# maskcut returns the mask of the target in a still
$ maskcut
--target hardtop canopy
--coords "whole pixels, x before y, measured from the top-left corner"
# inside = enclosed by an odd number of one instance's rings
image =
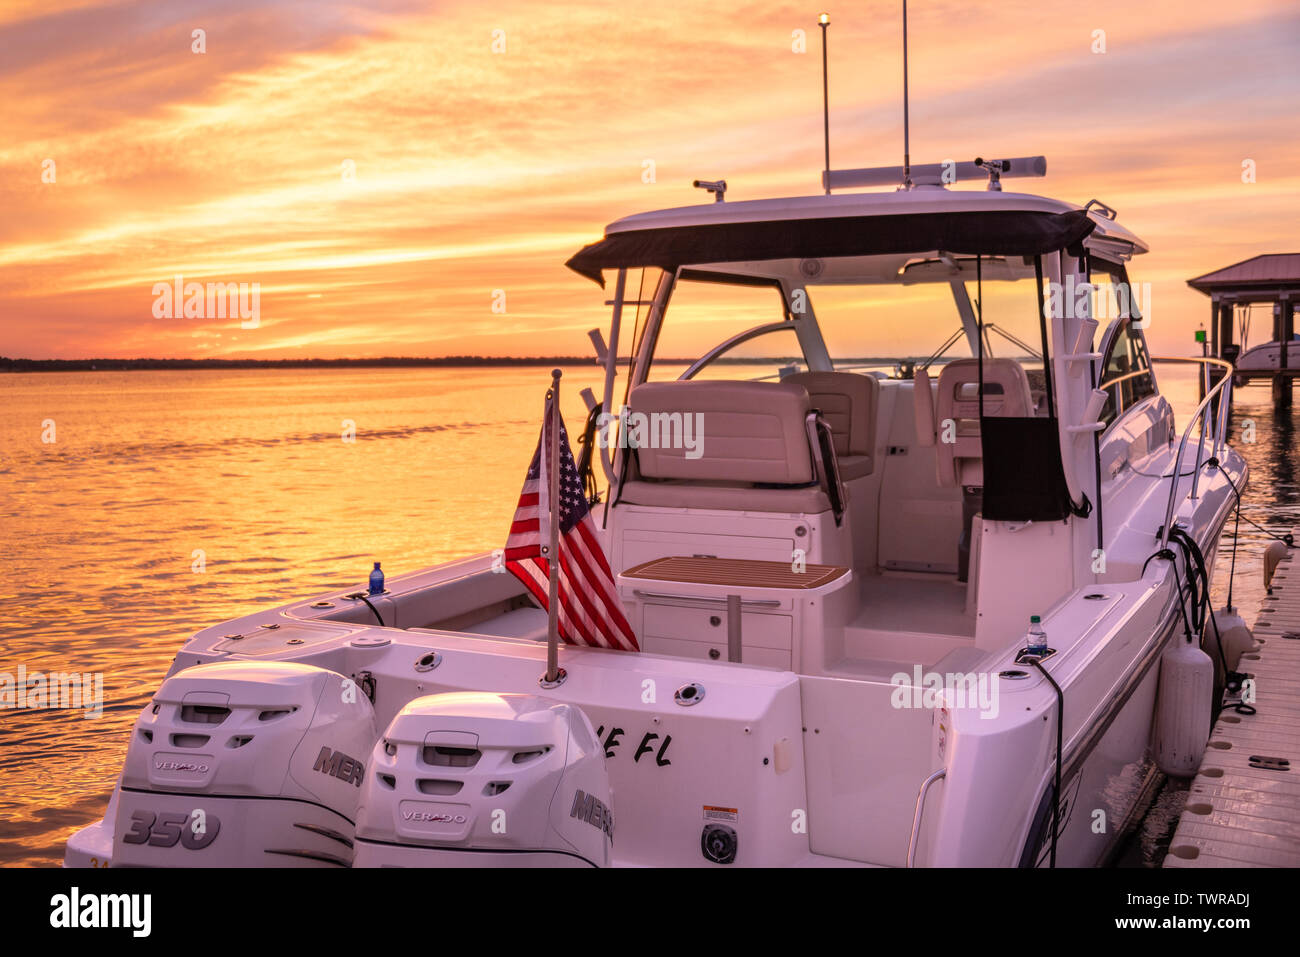
[[[986,191],[950,191],[935,186],[891,193],[865,193],[737,202],[722,202],[650,212],[627,217],[607,226],[604,239],[585,247],[567,261],[566,266],[604,286],[603,269],[656,267],[669,270],[688,265],[779,260],[917,254],[939,251],[956,255],[1036,256],[1063,249],[1079,252],[1085,243],[1102,242],[1123,259],[1147,249],[1137,237],[1101,213],[1038,196]]]

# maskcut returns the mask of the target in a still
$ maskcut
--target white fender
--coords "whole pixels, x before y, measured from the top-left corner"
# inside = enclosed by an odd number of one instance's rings
[[[1209,738],[1214,684],[1214,666],[1209,656],[1195,645],[1179,639],[1161,658],[1156,708],[1153,749],[1156,761],[1161,770],[1173,777],[1193,777],[1198,770]]]
[[[1204,643],[1204,647],[1214,666],[1217,684],[1223,685],[1226,676],[1222,673],[1225,660],[1228,670],[1237,671],[1242,654],[1255,649],[1255,640],[1250,629],[1234,608],[1227,608],[1213,613],[1213,624],[1207,624]],[[1222,658],[1220,654],[1220,638],[1222,642]]]
[[[1277,567],[1289,554],[1289,549],[1285,542],[1279,541],[1273,541],[1267,546],[1264,556],[1264,582],[1267,592],[1271,594],[1271,582]]]

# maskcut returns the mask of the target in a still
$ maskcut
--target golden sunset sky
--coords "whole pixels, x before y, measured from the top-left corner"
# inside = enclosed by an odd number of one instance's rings
[[[0,172],[0,355],[37,358],[588,354],[587,328],[607,323],[603,292],[562,265],[610,221],[633,212],[709,201],[691,179],[726,177],[729,201],[817,193],[823,154],[817,5],[658,3],[502,3],[5,0],[0,7],[0,99],[5,105]],[[1152,282],[1153,349],[1186,354],[1210,307],[1184,280],[1262,252],[1300,252],[1300,9],[1294,0],[915,2],[910,5],[912,161],[1046,154],[1049,176],[1006,186],[1081,203],[1098,196],[1154,249],[1130,268],[1134,280]],[[901,163],[901,17],[898,3],[829,4],[833,167]],[[261,283],[261,327],[243,331],[236,320],[154,318],[152,286],[180,274],[188,280]],[[506,290],[506,315],[491,312],[493,289]],[[792,51],[792,31],[807,31],[806,54]],[[1242,183],[1242,162],[1255,161],[1257,182]],[[192,52],[194,29],[205,30],[206,53]],[[1095,30],[1105,30],[1106,53],[1093,53]],[[641,182],[645,160],[655,162],[655,183]],[[505,52],[493,52],[494,31],[504,31]],[[863,329],[862,354],[871,354],[871,329]]]

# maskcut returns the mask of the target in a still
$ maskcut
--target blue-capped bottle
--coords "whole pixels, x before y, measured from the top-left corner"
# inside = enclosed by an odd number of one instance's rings
[[[1048,652],[1048,638],[1041,624],[1040,616],[1035,615],[1030,617],[1030,626],[1026,638],[1026,652],[1031,655],[1042,656]]]
[[[385,577],[382,571],[380,562],[376,561],[373,569],[369,577],[369,595],[381,595],[384,593]]]

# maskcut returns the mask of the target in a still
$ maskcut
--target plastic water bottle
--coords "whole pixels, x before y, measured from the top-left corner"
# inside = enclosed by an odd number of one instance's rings
[[[1035,615],[1030,617],[1030,626],[1026,638],[1026,653],[1040,656],[1046,654],[1049,649],[1047,636],[1041,625],[1040,616]]]
[[[384,589],[385,577],[381,569],[380,562],[376,561],[374,564],[374,568],[369,577],[369,595],[383,595]]]

